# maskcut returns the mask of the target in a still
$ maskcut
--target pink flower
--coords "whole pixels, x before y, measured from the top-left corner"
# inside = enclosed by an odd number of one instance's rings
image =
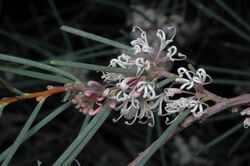
[[[103,107],[103,105],[99,105],[95,110],[89,112],[89,115],[93,116],[94,115],[98,113]]]

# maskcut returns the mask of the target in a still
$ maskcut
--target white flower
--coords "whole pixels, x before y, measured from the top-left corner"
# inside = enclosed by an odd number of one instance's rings
[[[191,114],[192,112],[194,116],[197,117],[201,117],[208,107],[209,107],[208,104],[205,103],[198,100],[194,100],[192,101],[191,101],[188,108],[192,109],[190,110]]]
[[[110,64],[109,66],[114,67],[129,68],[134,64],[132,62],[132,65],[130,61],[131,57],[125,54],[121,54],[123,55],[118,56],[116,60],[116,58],[111,59]]]
[[[166,40],[166,35],[164,31],[160,29],[158,29],[156,35],[160,40],[160,45],[159,50],[157,56],[158,57],[160,55],[161,51],[165,49],[165,48],[169,43],[173,42],[173,39],[175,35],[176,30],[175,27],[172,26],[167,28],[170,30],[172,30],[173,28],[174,32],[174,33],[170,39]]]
[[[182,84],[180,88],[181,89],[185,89],[185,87],[188,91],[189,90],[193,87],[194,83],[192,75],[193,75],[193,72],[191,71],[186,70],[184,67],[180,67],[178,70],[178,73],[179,77],[174,80],[177,82],[183,83]],[[185,76],[188,78],[183,78]]]
[[[136,107],[133,106],[135,105],[132,105],[128,100],[122,103],[114,109],[117,111],[121,110],[120,111],[120,115],[117,119],[113,119],[113,122],[115,122],[119,121],[120,118],[124,116],[127,120],[133,119],[131,123],[127,122],[124,122],[129,125],[130,125],[134,123],[136,121],[140,106],[138,105],[140,104],[138,100],[136,103]]]
[[[137,58],[135,61],[135,63],[137,67],[137,74],[138,76],[143,75],[141,74],[145,71],[149,71],[150,67],[150,62],[149,61],[144,59],[145,58],[139,57],[141,58]]]
[[[115,73],[104,73],[103,71],[103,75],[100,77],[105,80],[103,81],[105,82],[109,82],[122,80],[121,79],[125,77],[121,74]]]
[[[151,100],[155,98],[156,96],[155,89],[154,91],[155,85],[153,82],[141,81],[139,81],[136,86],[136,91],[140,93],[143,93],[143,97],[142,95],[143,98],[147,98]]]
[[[209,106],[205,103],[198,100],[193,100],[192,97],[188,98],[183,98],[183,97],[177,100],[169,100],[169,104],[168,102],[165,107],[165,111],[170,114],[177,113],[185,110],[186,109],[190,109],[190,112],[196,117],[200,117]]]
[[[122,90],[119,90],[115,96],[111,98],[114,99],[119,102],[127,101],[129,99],[129,95],[127,94],[125,94],[127,93]]]
[[[135,83],[136,80],[137,82],[138,78],[139,77],[127,77],[122,80],[119,81],[121,82],[116,83],[116,86],[122,90],[125,91]]]
[[[153,127],[155,123],[153,109],[152,111],[151,105],[147,100],[143,100],[141,104],[141,107],[140,112],[138,116],[139,120],[140,119],[139,123],[146,124],[144,123],[149,123],[147,124],[151,127]],[[146,121],[142,121],[142,120],[145,116],[146,117]]]
[[[167,58],[168,56],[170,60],[173,61],[181,61],[186,59],[187,58],[186,55],[180,53],[179,52],[175,58],[174,56],[176,55],[177,51],[177,50],[176,46],[172,46],[168,48],[167,51],[168,51],[167,54]]]
[[[137,28],[140,32],[141,32],[140,37],[135,40],[131,41],[131,45],[132,45],[134,50],[134,54],[140,53],[142,52],[149,53],[153,53],[153,48],[149,46],[147,39],[147,37],[146,32],[141,29],[140,27],[136,26],[134,26],[132,32],[135,32]]]
[[[207,74],[206,75],[206,71],[202,68],[199,68],[196,72],[196,74],[193,78],[193,80],[195,83],[204,85],[208,84],[212,82],[212,78]]]
[[[189,100],[185,98],[179,98],[181,99],[174,100],[170,100],[168,101],[170,102],[166,103],[165,110],[168,114],[171,114],[178,113],[184,110],[189,107],[190,104],[190,100]]]
[[[179,77],[175,79],[177,80],[174,81],[182,83],[182,86],[179,88],[182,89],[187,88],[185,89],[189,90],[193,87],[194,83],[204,85],[208,84],[212,82],[212,78],[207,74],[206,75],[206,71],[202,68],[199,68],[196,72],[195,74],[191,71],[184,68],[185,67],[180,67],[178,70]],[[182,78],[185,76],[187,78]]]

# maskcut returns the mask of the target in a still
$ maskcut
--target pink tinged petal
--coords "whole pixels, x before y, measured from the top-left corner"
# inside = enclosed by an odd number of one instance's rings
[[[94,115],[98,113],[103,107],[103,105],[98,106],[94,111],[89,112],[89,115],[93,116]]]
[[[110,88],[106,88],[103,92],[103,96],[108,96],[110,92]]]
[[[93,90],[89,89],[91,90],[87,90],[83,93],[88,97],[92,95],[97,93],[97,91]]]
[[[116,103],[113,101],[112,100],[109,104],[109,107],[113,109],[116,107]]]
[[[249,107],[245,109],[240,113],[243,117],[243,115],[250,115],[250,107]]]
[[[167,88],[164,90],[167,95],[172,97],[176,94],[180,94],[184,92],[180,89],[176,88]]]
[[[95,99],[99,102],[105,99],[107,97],[103,96],[100,96],[102,97],[98,97]]]
[[[91,87],[92,86],[103,88],[103,87],[99,82],[95,81],[90,81],[86,84]]]
[[[135,98],[139,97],[141,94],[141,92],[135,91],[133,93],[132,91],[130,95]]]

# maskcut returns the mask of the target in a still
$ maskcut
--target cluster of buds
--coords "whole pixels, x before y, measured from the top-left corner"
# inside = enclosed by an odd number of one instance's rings
[[[114,123],[123,117],[127,120],[124,122],[128,125],[134,124],[137,120],[141,123],[147,124],[153,127],[155,123],[154,116],[162,116],[166,117],[166,124],[172,123],[178,116],[182,112],[188,109],[196,117],[201,117],[209,106],[206,102],[210,100],[204,96],[200,90],[202,86],[212,82],[212,78],[208,75],[204,69],[200,68],[196,70],[192,67],[188,69],[181,67],[177,70],[178,74],[172,73],[166,69],[164,65],[168,62],[182,61],[186,59],[186,56],[178,52],[176,46],[172,44],[176,32],[175,27],[169,27],[167,35],[163,30],[159,29],[156,33],[156,39],[154,43],[149,43],[148,41],[146,32],[136,25],[132,32],[139,31],[139,37],[131,42],[132,48],[129,53],[123,53],[110,61],[109,67],[117,67],[125,69],[132,69],[136,71],[136,74],[113,73],[103,73],[102,78],[106,87],[97,82],[93,81],[88,82],[87,87],[83,87],[77,84],[66,84],[66,90],[70,90],[74,92],[72,102],[79,111],[85,114],[95,115],[99,111],[102,109],[104,103],[109,102],[110,107],[119,112],[120,116],[116,119],[113,119]],[[157,83],[162,79],[170,79],[172,80],[164,90],[157,86]]]
[[[106,100],[109,93],[109,88],[106,88],[106,89],[99,83],[95,81],[90,81],[87,83],[87,87],[83,87],[82,85],[70,83],[65,84],[65,89],[66,91],[70,91],[74,94],[71,95],[73,96],[71,100],[77,110],[84,114],[88,114],[92,116],[98,113],[103,107],[103,103]],[[111,102],[110,105],[111,108],[114,108],[114,103]]]

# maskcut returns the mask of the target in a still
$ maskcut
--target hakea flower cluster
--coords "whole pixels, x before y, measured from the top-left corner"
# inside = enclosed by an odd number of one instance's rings
[[[93,81],[88,83],[88,87],[75,96],[72,101],[81,112],[93,115],[99,111],[106,99],[110,102],[110,106],[116,111],[119,111],[120,115],[117,119],[114,119],[114,123],[123,117],[126,119],[125,123],[129,125],[134,124],[137,120],[141,123],[146,123],[150,126],[154,126],[154,116],[166,116],[166,125],[172,122],[178,117],[179,113],[188,109],[192,112],[195,117],[200,117],[209,106],[205,102],[207,101],[201,97],[198,87],[211,83],[212,80],[210,76],[201,68],[195,71],[186,69],[181,66],[178,70],[178,75],[171,73],[164,68],[164,64],[169,61],[173,62],[185,60],[186,56],[178,52],[176,46],[172,44],[176,31],[174,27],[168,27],[169,32],[166,34],[160,28],[156,33],[156,39],[155,43],[149,43],[148,41],[146,32],[136,25],[132,32],[138,31],[140,33],[139,37],[131,42],[132,50],[130,53],[123,53],[110,61],[109,67],[117,67],[127,69],[132,69],[136,70],[136,74],[110,73],[103,73],[102,78],[107,85],[108,88],[104,88],[101,84]],[[156,86],[160,79],[168,78],[172,77],[174,78],[170,86],[162,90]],[[98,106],[95,110],[90,103],[93,103]],[[174,120],[169,119],[174,117]]]

